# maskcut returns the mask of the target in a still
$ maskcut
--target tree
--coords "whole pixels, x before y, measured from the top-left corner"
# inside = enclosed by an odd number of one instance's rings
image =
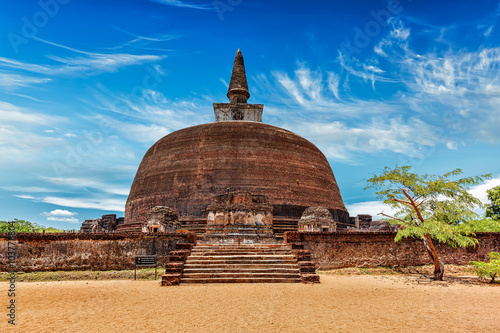
[[[23,220],[14,219],[13,222],[15,232],[19,233],[24,232],[31,232],[35,229],[35,232],[42,232],[42,230],[46,230],[46,232],[63,232],[63,230],[58,229],[51,227],[47,227],[40,225],[36,223]],[[0,233],[10,232],[10,224],[6,221],[0,221]]]
[[[495,220],[500,220],[500,186],[497,186],[487,191],[488,197],[492,204],[488,204],[486,208],[485,216],[491,218]]]
[[[390,224],[397,224],[402,227],[398,232],[395,238],[396,242],[404,238],[421,238],[434,264],[434,280],[443,280],[444,266],[440,260],[432,240],[448,244],[454,247],[464,247],[476,245],[477,241],[472,231],[464,230],[455,226],[479,218],[473,210],[475,206],[481,205],[480,200],[471,195],[467,190],[471,186],[482,183],[484,179],[490,178],[491,175],[453,179],[462,174],[462,170],[456,169],[443,175],[420,175],[410,172],[411,166],[397,166],[393,169],[386,167],[380,175],[375,175],[369,179],[366,189],[372,188],[377,190],[376,195],[390,206],[395,209],[396,213],[394,217],[383,213],[379,214],[389,218]]]

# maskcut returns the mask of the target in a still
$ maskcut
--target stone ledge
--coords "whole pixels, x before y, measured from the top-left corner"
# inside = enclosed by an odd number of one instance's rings
[[[181,278],[181,274],[164,274],[163,276],[162,274],[161,286],[168,286],[179,285],[180,283]]]
[[[320,279],[319,275],[313,274],[302,274],[301,277],[302,282],[305,283],[320,283]]]

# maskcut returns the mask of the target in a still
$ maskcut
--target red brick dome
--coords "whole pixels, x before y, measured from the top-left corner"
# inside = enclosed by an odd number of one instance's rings
[[[163,137],[148,150],[140,165],[132,185],[125,212],[125,225],[143,222],[151,208],[155,206],[168,206],[179,213],[181,222],[188,223],[192,221],[206,219],[206,209],[214,196],[236,191],[244,191],[260,195],[267,195],[273,207],[274,221],[293,220],[295,225],[306,208],[311,206],[324,207],[330,210],[335,221],[348,222],[349,216],[343,202],[334,175],[326,158],[315,145],[303,138],[289,131],[263,123],[251,121],[224,121],[200,125],[180,130]]]
[[[125,223],[119,226],[118,231],[139,230],[154,206],[167,206],[179,213],[181,222],[189,229],[200,232],[205,231],[208,207],[214,197],[236,192],[247,192],[253,195],[266,195],[273,208],[273,230],[278,235],[287,230],[295,230],[304,210],[311,206],[327,208],[336,222],[349,222],[349,215],[344,205],[335,178],[328,162],[320,150],[307,140],[289,131],[262,123],[263,104],[247,104],[249,94],[242,54],[238,49],[234,62],[228,93],[229,103],[214,103],[215,122],[179,130],[162,138],[151,147],[142,160],[133,183],[125,208]]]

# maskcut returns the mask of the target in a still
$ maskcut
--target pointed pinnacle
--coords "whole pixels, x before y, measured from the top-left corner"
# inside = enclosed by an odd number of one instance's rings
[[[227,96],[232,104],[237,103],[247,103],[247,99],[251,96],[248,90],[247,80],[246,77],[243,57],[240,49],[239,48],[235,57],[231,79],[229,86]]]

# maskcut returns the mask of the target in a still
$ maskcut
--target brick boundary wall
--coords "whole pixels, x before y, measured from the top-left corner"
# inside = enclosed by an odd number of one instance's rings
[[[284,238],[285,243],[303,243],[305,249],[311,251],[312,260],[316,261],[321,269],[328,269],[349,267],[406,266],[431,264],[432,262],[421,240],[415,239],[404,239],[395,244],[394,240],[396,233],[388,232],[320,232],[315,233],[297,232],[286,232]],[[479,242],[476,247],[465,248],[456,248],[440,243],[434,242],[441,260],[446,264],[466,265],[470,260],[485,261],[489,252],[500,251],[500,232],[496,233],[475,233]]]
[[[177,243],[191,243],[196,244],[196,233],[130,234],[110,234],[50,233],[43,234],[39,233],[17,233],[16,238],[16,271],[21,272],[68,270],[121,270],[134,268],[134,257],[138,255],[157,255],[160,264],[164,264],[170,252],[174,250]],[[0,233],[0,271],[4,272],[9,271],[7,254],[8,250],[8,234]]]

